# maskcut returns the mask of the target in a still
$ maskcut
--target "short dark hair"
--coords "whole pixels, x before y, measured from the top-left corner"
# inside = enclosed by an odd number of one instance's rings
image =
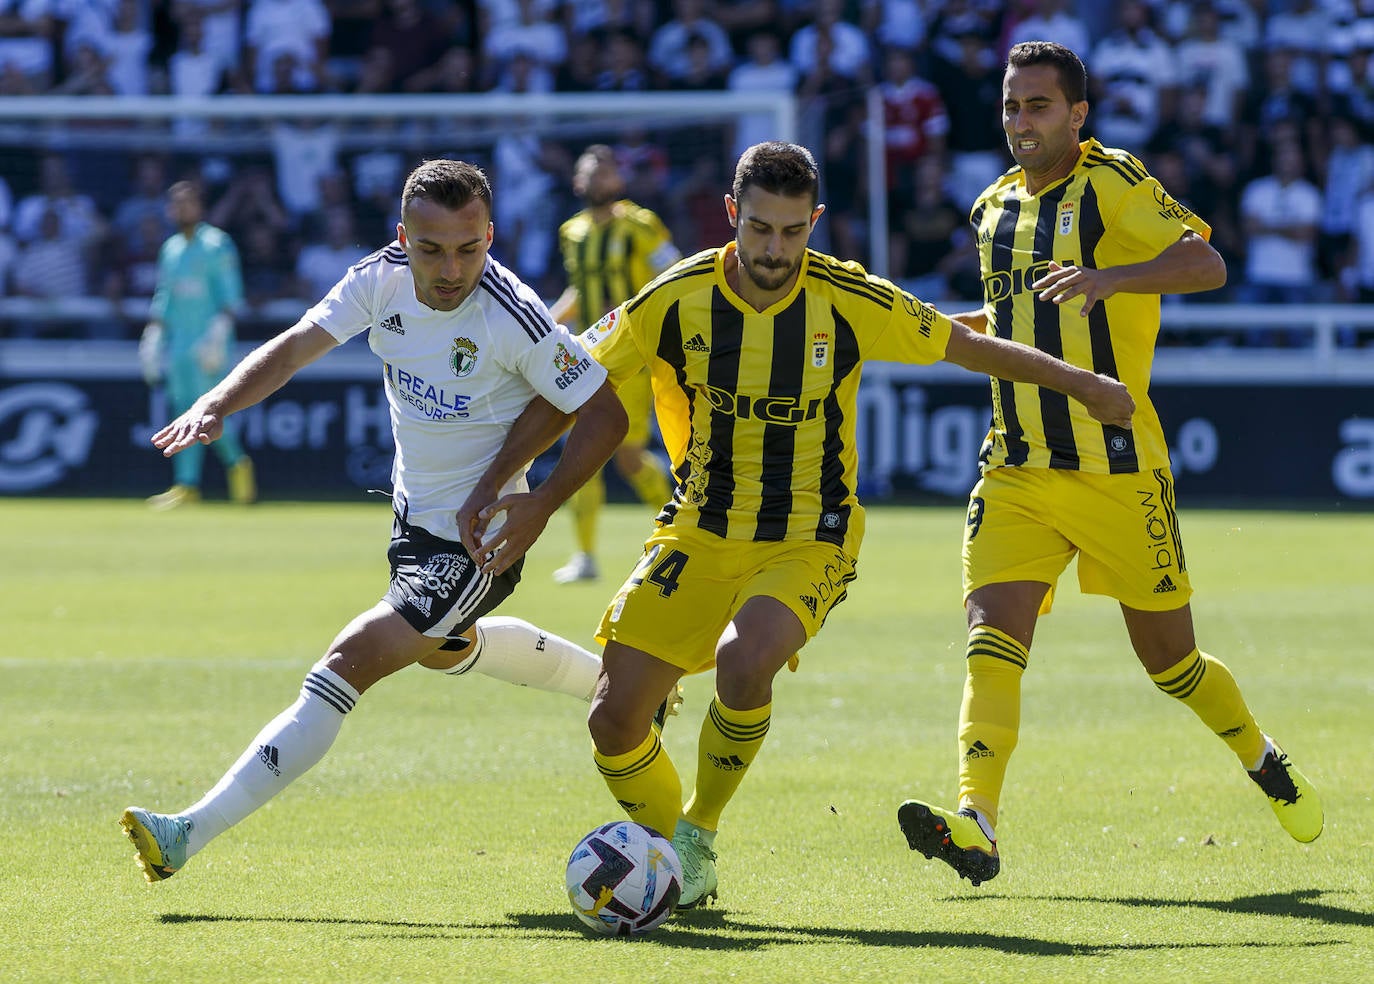
[[[809,196],[812,206],[817,202],[819,193],[819,170],[815,159],[809,150],[797,144],[777,141],[771,141],[754,145],[745,150],[737,163],[732,188],[732,197],[738,202],[749,187],[756,187],[771,193],[792,197]]]
[[[480,168],[466,162],[447,159],[434,159],[425,161],[415,168],[406,179],[401,196],[401,211],[404,215],[413,199],[422,199],[431,201],[449,210],[461,209],[475,199],[483,200],[490,214],[492,203],[491,187],[485,174]]]
[[[1070,104],[1087,101],[1087,73],[1082,61],[1072,50],[1058,43],[1038,40],[1019,43],[1010,48],[1007,65],[1022,68],[1035,65],[1049,65],[1055,68],[1059,79],[1060,87]]]

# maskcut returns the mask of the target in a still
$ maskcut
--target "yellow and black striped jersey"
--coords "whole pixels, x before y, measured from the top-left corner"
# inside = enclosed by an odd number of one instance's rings
[[[856,399],[864,360],[886,360],[927,364],[943,359],[952,327],[949,319],[886,280],[868,275],[861,266],[808,249],[791,292],[767,309],[758,313],[727,284],[724,265],[737,263],[734,243],[683,260],[596,324],[583,340],[617,386],[648,364],[662,433],[678,485],[658,521],[697,527],[725,538],[762,541],[822,540],[856,548],[862,536],[862,510],[856,498]]]
[[[682,257],[664,224],[654,212],[626,199],[613,205],[611,218],[603,224],[597,224],[589,210],[583,210],[562,224],[559,231],[560,248],[569,284],[579,292],[576,330],[585,329],[617,305],[633,296],[653,278]]]
[[[989,333],[1039,348],[1074,365],[1117,378],[1127,386],[1137,406],[1131,431],[1095,422],[1082,405],[1060,393],[1028,384],[992,379],[993,425],[980,457],[984,468],[1022,465],[1110,473],[1143,471],[1168,466],[1168,448],[1148,392],[1154,349],[1160,325],[1160,297],[1154,294],[1119,293],[1095,305],[1084,319],[1079,298],[1060,305],[1040,300],[1030,286],[1048,270],[1049,263],[1104,268],[1151,260],[1190,230],[1209,238],[1211,227],[1171,197],[1132,155],[1088,139],[1071,174],[1035,195],[1028,194],[1021,168],[1012,168],[981,195],[969,215],[977,240]]]

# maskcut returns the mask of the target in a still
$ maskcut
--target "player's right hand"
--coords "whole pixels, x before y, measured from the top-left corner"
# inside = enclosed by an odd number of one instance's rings
[[[1095,374],[1085,393],[1080,396],[1080,400],[1088,410],[1092,417],[1102,423],[1130,430],[1135,409],[1135,402],[1125,384],[1109,376],[1102,374]]]
[[[169,457],[197,443],[209,444],[223,433],[223,418],[218,414],[209,412],[198,403],[153,435],[151,439],[153,445],[162,451],[164,457]]]

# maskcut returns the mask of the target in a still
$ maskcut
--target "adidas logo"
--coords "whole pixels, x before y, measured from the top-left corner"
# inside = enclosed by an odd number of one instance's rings
[[[1167,573],[1161,579],[1157,585],[1153,588],[1153,593],[1165,593],[1172,592],[1177,590],[1176,586]]]
[[[977,740],[967,749],[964,755],[964,759],[977,758],[991,758],[995,757],[995,753],[984,744],[981,740]]]
[[[394,314],[380,321],[380,328],[405,336],[405,331],[399,314]]]
[[[420,595],[422,596],[416,596],[410,599],[412,606],[423,613],[427,617],[431,614],[433,601],[432,597]]]
[[[632,814],[645,808],[646,804],[642,802],[637,803],[624,800],[617,800],[618,804],[628,813]]]
[[[258,757],[269,770],[275,775],[281,777],[281,771],[279,767],[279,755],[278,750],[275,746],[267,745],[260,745],[257,751]]]
[[[684,342],[682,347],[684,351],[701,352],[709,352],[710,350],[706,342],[701,333],[696,333],[691,338]]]
[[[748,764],[735,755],[723,756],[718,756],[707,753],[707,758],[715,767],[724,771],[740,771],[746,769]]]
[[[818,605],[818,601],[814,596],[804,595],[799,598],[812,615],[816,616]]]

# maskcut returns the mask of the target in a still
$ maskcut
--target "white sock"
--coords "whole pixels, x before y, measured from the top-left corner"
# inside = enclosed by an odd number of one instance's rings
[[[266,725],[220,781],[200,801],[180,814],[193,822],[188,837],[188,859],[212,839],[248,816],[312,767],[323,757],[339,733],[345,715],[355,704],[360,694],[350,685],[322,663],[315,665],[305,679],[298,700]]]
[[[511,683],[564,694],[590,702],[600,670],[600,659],[589,651],[557,635],[547,632],[518,618],[494,616],[480,619],[474,625],[475,641],[470,652],[460,663],[444,672],[453,675],[460,675],[470,670]]]
[[[1258,771],[1263,765],[1266,758],[1274,749],[1272,740],[1269,736],[1265,735],[1265,744],[1259,758],[1247,771],[1252,772]]]

